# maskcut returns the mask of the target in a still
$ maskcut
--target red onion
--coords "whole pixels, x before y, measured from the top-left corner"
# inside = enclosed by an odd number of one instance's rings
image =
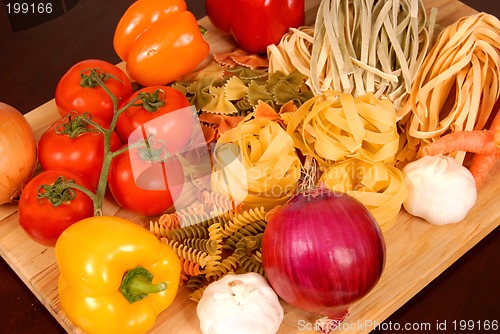
[[[320,188],[296,195],[286,204],[272,212],[263,237],[262,244],[264,272],[274,290],[287,303],[297,308],[340,321],[346,316],[350,305],[367,294],[378,282],[385,264],[385,243],[377,222],[366,208],[359,202],[349,195]]]

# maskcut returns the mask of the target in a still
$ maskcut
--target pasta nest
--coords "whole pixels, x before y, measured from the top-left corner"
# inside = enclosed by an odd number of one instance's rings
[[[286,130],[292,137],[296,146],[303,154],[314,157],[323,171],[334,163],[350,157],[357,157],[374,162],[392,163],[398,150],[399,140],[396,124],[396,114],[394,106],[390,100],[376,98],[371,92],[360,97],[354,97],[350,94],[345,94],[334,91],[328,91],[304,103],[297,111],[280,115],[286,126]]]
[[[301,174],[301,164],[295,149],[293,139],[278,123],[262,118],[249,119],[251,115],[239,123],[236,127],[222,134],[218,141],[214,152],[215,160],[213,172],[211,178],[211,186],[214,191],[230,197],[237,203],[244,203],[245,207],[253,208],[261,206],[268,210],[287,201],[297,189],[297,184]]]

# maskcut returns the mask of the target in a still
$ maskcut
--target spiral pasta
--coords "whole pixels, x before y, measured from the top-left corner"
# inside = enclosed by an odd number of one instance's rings
[[[227,223],[224,227],[222,234],[227,237],[238,231],[249,224],[259,221],[264,220],[266,212],[263,206],[258,208],[250,209],[246,210],[241,213],[234,216],[232,220]]]
[[[150,223],[149,230],[158,238],[166,238],[170,229],[163,226],[157,221],[153,222],[154,221],[150,221]]]
[[[199,274],[199,275],[192,276],[187,280],[186,285],[187,288],[193,291],[200,289],[208,283],[204,275],[203,274]]]
[[[159,238],[166,237],[168,236],[168,232],[179,228],[180,224],[178,216],[176,213],[168,213],[160,216],[158,220],[154,222],[150,220],[150,231],[154,234]]]
[[[210,204],[216,207],[225,211],[230,211],[239,212],[242,210],[243,206],[241,203],[237,205],[235,203],[231,198],[222,194],[217,193],[213,191],[208,191],[204,190],[206,191],[202,191],[201,196],[202,203]]]
[[[241,211],[227,210],[217,205],[213,206],[205,202],[217,202],[232,205],[232,202],[222,197],[218,197],[205,192],[199,206],[179,211],[176,215],[164,215],[161,220],[165,225],[162,237],[162,241],[166,242],[181,259],[181,284],[194,291],[189,298],[194,301],[198,301],[202,294],[205,287],[211,282],[219,279],[229,273],[242,273],[251,271],[263,274],[260,246],[260,239],[267,223],[265,219],[267,214],[266,210],[262,206]],[[180,227],[176,225],[178,221],[175,217],[184,218],[189,221],[201,220],[201,222]],[[161,226],[157,222],[152,228]],[[172,223],[171,230],[166,222]],[[253,238],[254,234],[259,237]]]
[[[193,249],[175,240],[171,240],[161,239],[165,242],[171,247],[178,257],[183,258],[199,265],[204,268],[209,258],[208,254],[195,249]]]
[[[242,272],[255,272],[263,275],[264,271],[262,263],[262,258],[261,245],[263,233],[252,236],[246,236],[241,239],[236,246],[235,253],[238,257],[238,262]]]
[[[218,241],[216,240],[200,238],[187,238],[182,240],[182,243],[186,246],[203,252],[208,254],[217,252],[218,246]]]
[[[239,266],[238,261],[238,256],[235,254],[231,254],[220,262],[218,263],[214,266],[212,271],[207,273],[207,279],[210,280],[217,280],[221,278],[229,273],[234,272],[238,267]]]
[[[204,292],[206,288],[206,286],[203,286],[190,293],[188,298],[192,301],[197,302],[199,302],[202,297]]]
[[[224,249],[233,250],[235,249],[237,244],[240,240],[246,236],[250,236],[259,234],[264,232],[267,222],[263,220],[259,220],[254,222],[249,223],[238,230],[234,232],[226,238],[223,245]]]
[[[209,235],[208,228],[208,221],[203,221],[203,222],[196,224],[186,226],[182,228],[172,230],[167,232],[167,237],[175,241],[178,241],[189,238],[202,238],[206,239]]]
[[[182,257],[180,258],[181,268],[181,274],[188,276],[193,276],[200,275],[206,273],[201,268],[199,264],[188,260]]]

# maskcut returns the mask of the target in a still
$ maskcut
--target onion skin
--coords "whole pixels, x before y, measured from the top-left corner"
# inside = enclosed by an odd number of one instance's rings
[[[0,103],[0,205],[16,202],[24,186],[33,176],[36,163],[36,155],[37,149],[35,136],[33,130],[28,122],[25,118],[18,110],[11,106],[1,102]]]
[[[381,231],[375,219],[363,205],[351,196],[321,188],[294,197],[271,216],[265,230],[262,243],[264,272],[275,292],[287,303],[297,308],[333,319],[343,320],[350,305],[364,296],[376,285],[382,273],[385,263],[386,246]]]

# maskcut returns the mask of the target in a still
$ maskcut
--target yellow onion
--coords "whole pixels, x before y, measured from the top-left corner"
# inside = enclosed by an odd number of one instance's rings
[[[11,106],[0,102],[0,201],[0,205],[7,203],[14,202],[18,199],[23,187],[32,177],[34,172],[36,161],[36,141],[34,133],[30,125],[23,115],[18,110]]]

